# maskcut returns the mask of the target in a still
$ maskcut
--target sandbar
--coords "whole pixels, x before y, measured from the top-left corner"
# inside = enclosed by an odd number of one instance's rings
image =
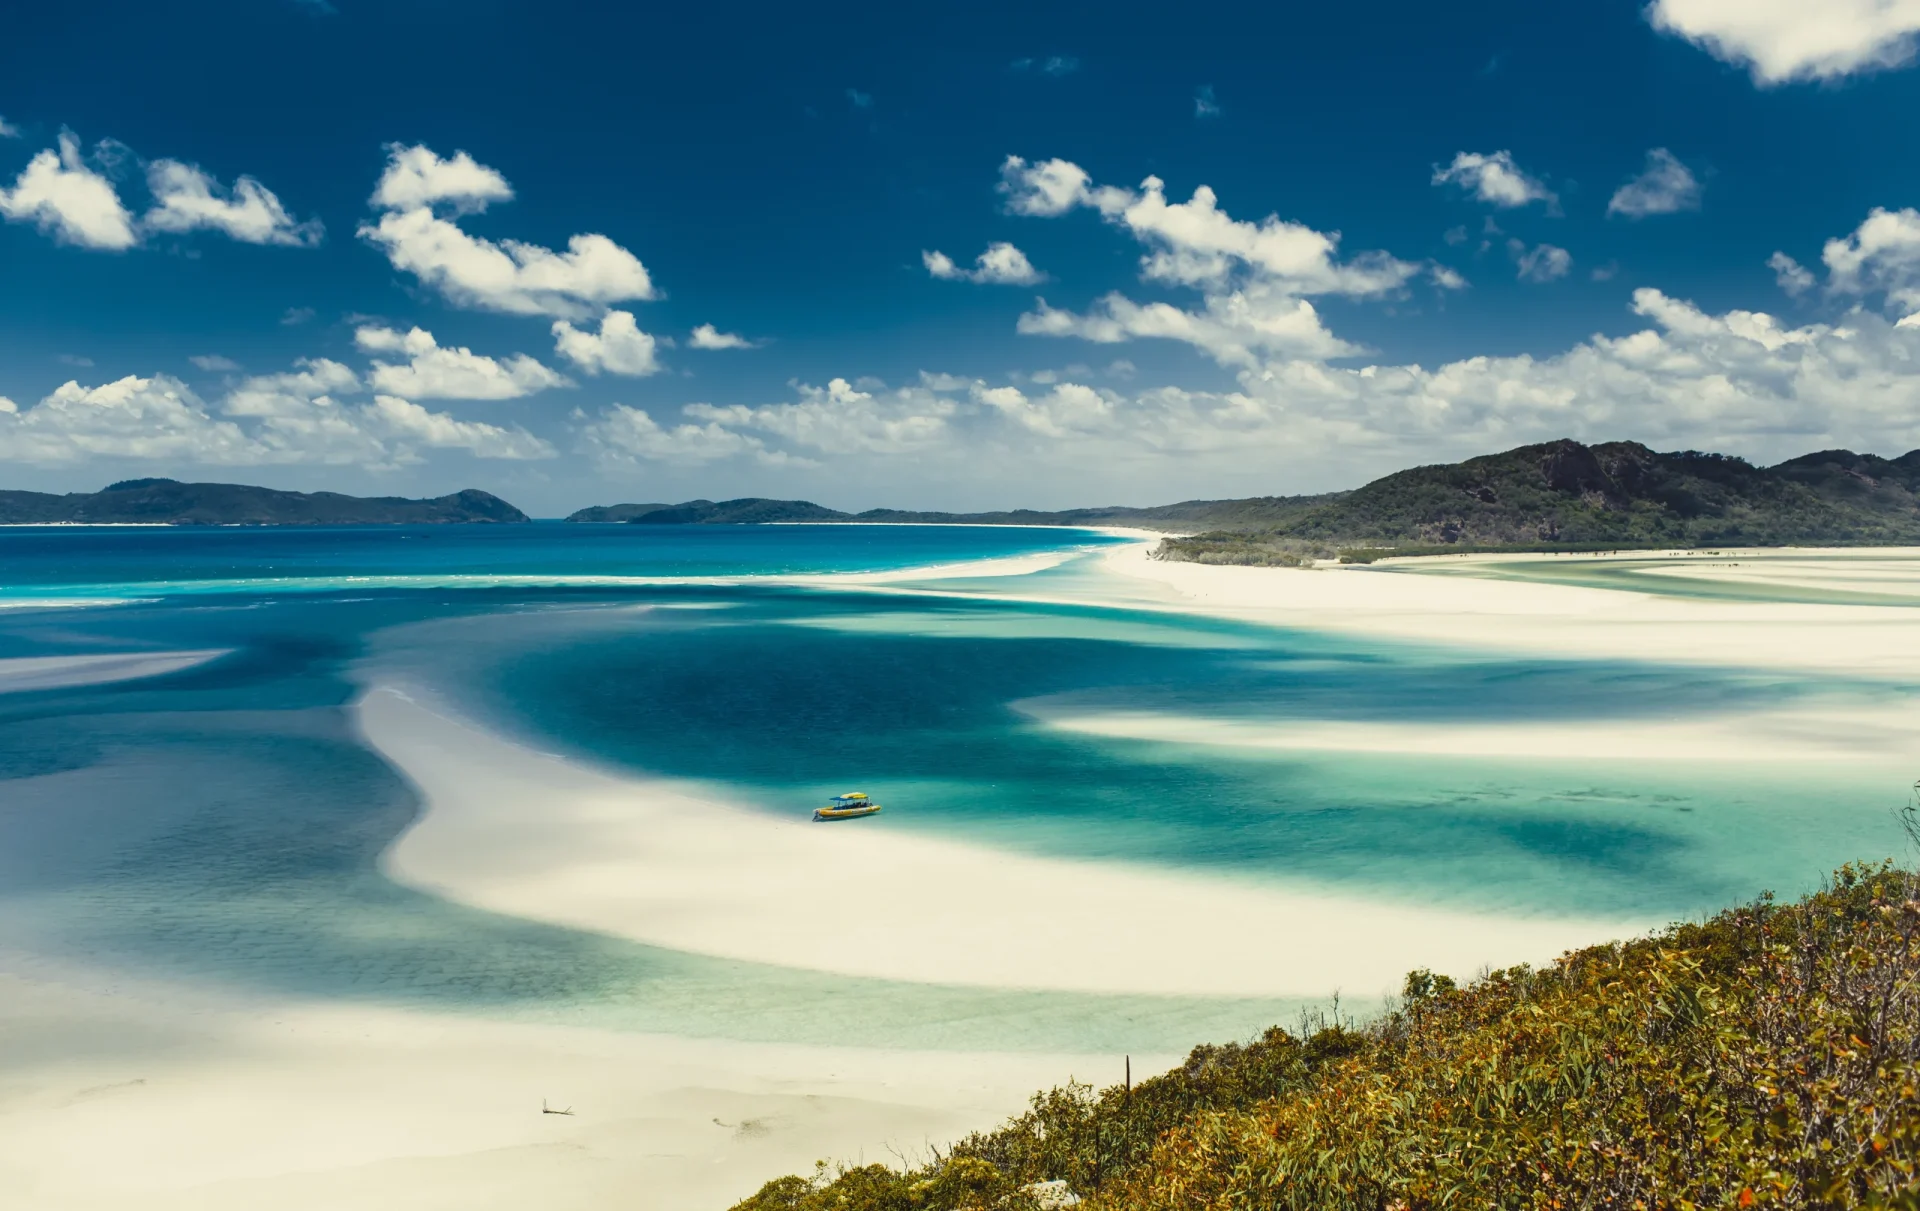
[[[390,878],[465,904],[695,953],[847,975],[962,986],[1160,995],[1322,997],[1341,989],[1368,999],[1397,987],[1405,972],[1420,965],[1464,977],[1486,965],[1548,960],[1571,946],[1639,933],[1661,922],[1495,915],[1413,902],[1389,903],[1295,885],[1014,853],[890,828],[886,820],[822,825],[731,805],[688,783],[611,774],[531,750],[479,728],[412,690],[376,685],[356,705],[364,735],[419,788],[427,809],[382,859]],[[1248,962],[1247,938],[1259,937],[1258,962]]]

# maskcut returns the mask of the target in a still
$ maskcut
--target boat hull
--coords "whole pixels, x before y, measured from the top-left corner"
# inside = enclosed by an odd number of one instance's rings
[[[814,811],[813,818],[816,822],[843,820],[860,818],[876,814],[883,809],[880,804],[869,804],[857,807],[841,808],[819,808]]]

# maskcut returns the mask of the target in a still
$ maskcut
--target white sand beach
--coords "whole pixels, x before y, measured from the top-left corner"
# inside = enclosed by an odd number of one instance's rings
[[[1900,678],[1920,672],[1920,613],[1906,607],[1701,599],[1474,575],[1484,564],[1523,562],[1528,556],[1468,556],[1370,566],[1324,565],[1310,569],[1238,567],[1153,560],[1146,542],[1115,549],[1101,557],[1102,570],[1135,582],[1136,587],[1106,586],[1083,600],[1208,614],[1271,624],[1488,651],[1817,671]],[[1864,575],[1878,593],[1891,583],[1920,589],[1920,549],[1834,552],[1798,551],[1777,563],[1778,552],[1725,551],[1696,556],[1674,553],[1664,574],[1733,579],[1748,584],[1859,590]],[[1602,562],[1603,556],[1530,556],[1537,560]],[[1863,554],[1877,557],[1870,566],[1854,562]],[[1009,582],[1007,596],[1020,596],[1018,583]]]
[[[1421,966],[1465,977],[1484,966],[1546,960],[1581,941],[1632,935],[1659,923],[1494,916],[1121,866],[1042,858],[872,827],[844,828],[775,817],[708,799],[686,784],[612,776],[524,748],[391,688],[373,688],[357,705],[364,734],[420,790],[428,810],[386,853],[386,871],[401,883],[492,911],[622,936],[671,949],[841,974],[954,985],[1088,992],[1322,998],[1338,988],[1368,1000],[1395,988],[1406,971]],[[1247,936],[1261,937],[1262,963],[1245,962]]]
[[[474,1211],[534,1206],[553,1211],[719,1211],[780,1173],[809,1172],[820,1157],[873,1161],[912,1156],[1021,1109],[1029,1093],[1077,1073],[1115,1081],[1112,1057],[895,1051],[734,1043],[509,1022],[342,1004],[251,1002],[81,972],[72,979],[0,975],[0,1207],[25,1211]],[[1135,1057],[1143,1069],[1173,1057]]]

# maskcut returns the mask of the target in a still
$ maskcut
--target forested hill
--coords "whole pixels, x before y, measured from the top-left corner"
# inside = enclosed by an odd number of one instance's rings
[[[329,525],[469,523],[524,523],[530,519],[514,506],[486,492],[472,489],[432,499],[362,498],[327,492],[299,493],[242,485],[179,482],[171,479],[142,479],[119,482],[97,493],[52,494],[21,491],[0,491],[0,525],[38,524]]]
[[[1920,450],[1892,460],[1843,450],[1813,453],[1765,469],[1729,456],[1697,452],[1659,453],[1631,441],[1589,446],[1565,439],[1447,465],[1419,467],[1396,473],[1334,498],[1271,500],[1267,517],[1252,524],[1221,524],[1213,532],[1166,543],[1166,556],[1210,562],[1284,562],[1354,549],[1417,551],[1475,548],[1647,548],[1712,545],[1920,544]]]
[[[1049,512],[1026,509],[973,513],[873,509],[858,513],[841,512],[809,501],[746,498],[724,501],[695,500],[676,504],[620,504],[582,509],[566,518],[567,522],[666,525],[705,524],[762,524],[779,522],[1070,526],[1114,525],[1179,531],[1196,528],[1261,526],[1302,503],[1331,500],[1333,496],[1188,502],[1145,508],[1107,506]]]
[[[605,506],[579,511],[568,521],[679,524],[866,521],[917,524],[1115,525],[1203,533],[1163,544],[1166,556],[1216,562],[1290,562],[1354,551],[1820,544],[1920,544],[1920,450],[1892,460],[1845,451],[1820,451],[1766,469],[1729,456],[1700,452],[1658,453],[1639,443],[1619,442],[1590,446],[1564,439],[1451,464],[1418,467],[1386,476],[1355,490],[1324,495],[1193,501],[1147,508],[1112,506],[1048,512],[1029,510],[959,513],[875,509],[853,515],[810,502],[761,499]]]

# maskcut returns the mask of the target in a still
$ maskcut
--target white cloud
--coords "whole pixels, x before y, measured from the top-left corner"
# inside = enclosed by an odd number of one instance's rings
[[[1128,191],[1107,187],[1091,189],[1089,175],[1077,165],[1061,159],[1051,159],[1030,165],[1020,157],[1009,155],[1002,165],[999,191],[1008,198],[1007,207],[1012,213],[1037,217],[1055,217],[1082,205],[1091,206],[1107,214],[1115,213],[1127,203]]]
[[[923,263],[933,277],[948,280],[963,280],[983,284],[1032,285],[1047,279],[1036,270],[1022,251],[1009,242],[995,242],[978,257],[974,269],[962,270],[945,254],[938,251],[922,251]]]
[[[1321,359],[1355,356],[1363,350],[1331,334],[1311,302],[1265,286],[1252,287],[1207,297],[1199,311],[1188,311],[1163,302],[1140,304],[1114,291],[1098,300],[1084,315],[1055,309],[1041,299],[1036,310],[1021,316],[1016,327],[1021,334],[1079,338],[1107,345],[1139,338],[1169,339],[1193,345],[1223,364],[1251,366],[1268,354]]]
[[[0,117],[0,138],[22,138],[22,132],[19,127],[7,121],[4,117]]]
[[[1546,202],[1551,207],[1557,203],[1557,198],[1544,184],[1518,167],[1510,151],[1502,150],[1491,154],[1459,152],[1448,167],[1435,167],[1432,179],[1433,185],[1456,184],[1481,201],[1502,208],[1516,208],[1538,201]]]
[[[1337,259],[1340,236],[1269,215],[1259,223],[1233,219],[1218,207],[1216,194],[1209,186],[1199,185],[1187,202],[1168,204],[1161,179],[1149,176],[1137,196],[1116,190],[1126,201],[1112,216],[1155,251],[1142,260],[1143,276],[1160,281],[1197,286],[1223,283],[1240,269],[1285,292],[1310,295],[1333,294],[1359,298],[1388,294],[1399,290],[1421,267],[1380,252],[1365,253],[1344,262]]]
[[[1436,286],[1444,290],[1462,290],[1468,288],[1469,283],[1459,272],[1447,266],[1435,264],[1429,268],[1429,275]]]
[[[207,372],[233,372],[241,369],[240,363],[220,355],[195,355],[187,359],[196,367]]]
[[[1767,265],[1774,270],[1778,286],[1790,296],[1798,297],[1814,287],[1816,282],[1813,274],[1784,252],[1776,251],[1768,260]]]
[[[775,465],[792,461],[787,455],[769,450],[763,441],[711,422],[703,424],[682,423],[671,427],[659,425],[647,411],[616,403],[583,429],[583,441],[588,451],[599,463],[619,465],[642,461],[687,465],[700,465],[736,457],[748,457],[764,464]]]
[[[315,318],[315,310],[310,307],[288,307],[279,320],[282,326],[295,326],[303,324]]]
[[[59,242],[92,249],[116,251],[128,249],[138,242],[131,214],[124,208],[111,181],[82,160],[78,140],[71,132],[60,133],[57,151],[48,148],[35,155],[9,190],[0,188],[0,213],[10,221],[31,221]]]
[[[499,174],[458,153],[450,160],[439,160],[428,148],[396,148],[373,201],[387,209],[375,223],[362,224],[357,234],[383,250],[395,268],[414,275],[458,307],[579,320],[614,302],[657,297],[648,272],[636,257],[603,234],[572,235],[565,253],[514,240],[493,241],[473,236],[433,210],[433,202],[452,203],[456,215],[513,195]]]
[[[396,143],[388,145],[389,161],[369,202],[379,210],[409,210],[446,203],[457,214],[478,213],[492,203],[512,200],[514,191],[498,171],[478,163],[466,152],[458,149],[451,158],[442,159],[424,145],[408,146]]]
[[[1202,119],[1219,116],[1224,112],[1217,100],[1213,86],[1203,85],[1196,89],[1194,97],[1194,113],[1196,118]]]
[[[597,375],[603,372],[629,376],[648,376],[662,369],[656,357],[657,342],[654,337],[640,330],[632,313],[613,309],[602,316],[597,333],[576,328],[565,320],[556,321],[552,326],[557,352],[589,374]]]
[[[420,462],[419,449],[463,450],[479,458],[518,459],[553,457],[552,446],[523,430],[462,421],[386,395],[365,406],[342,402],[334,397],[360,391],[361,383],[351,368],[318,358],[299,363],[293,372],[247,378],[229,391],[217,413],[184,384],[166,375],[130,376],[92,388],[69,381],[32,407],[0,406],[0,460],[54,466],[113,459],[225,466],[292,464],[347,465],[384,469]]]
[[[1107,429],[1114,423],[1118,396],[1076,383],[1055,383],[1045,395],[1033,398],[1012,386],[990,387],[976,383],[972,393],[974,400],[993,409],[1022,428],[1046,437],[1061,438]]]
[[[148,185],[156,204],[141,220],[146,229],[180,234],[200,229],[217,230],[240,242],[263,245],[312,246],[320,242],[324,230],[318,218],[297,223],[273,193],[250,176],[239,176],[230,192],[200,168],[165,158],[148,166]]]
[[[368,379],[375,390],[396,396],[477,400],[498,400],[515,398],[551,388],[573,385],[566,378],[524,354],[502,359],[475,354],[467,347],[440,347],[431,333],[416,327],[405,333],[384,327],[364,326],[355,331],[355,344],[367,353],[403,354],[408,360],[403,364],[375,361]]]
[[[1903,66],[1913,60],[1920,27],[1920,0],[1655,0],[1645,11],[1655,28],[1683,37],[1724,62],[1747,67],[1756,85],[1767,86],[1802,80],[1829,80],[1860,72]]]
[[[1609,200],[1608,213],[1637,218],[1699,209],[1702,189],[1692,171],[1666,148],[1656,148],[1648,151],[1645,169],[1641,175],[1620,187]]]
[[[1548,244],[1541,244],[1529,250],[1516,253],[1519,280],[1537,283],[1546,283],[1565,277],[1571,269],[1572,257],[1566,249]]]
[[[1043,302],[1018,322],[1019,331],[1033,335],[1074,336],[1105,344],[1148,337],[1186,341],[1226,364],[1249,365],[1264,356],[1345,357],[1361,351],[1330,333],[1307,296],[1377,297],[1398,293],[1424,266],[1372,251],[1341,260],[1338,235],[1270,215],[1258,223],[1235,219],[1220,208],[1213,189],[1199,185],[1187,202],[1169,203],[1162,180],[1148,176],[1137,191],[1094,185],[1083,169],[1066,161],[1051,160],[1032,165],[1011,156],[1002,167],[1002,189],[1016,213],[1053,217],[1079,206],[1094,209],[1110,222],[1124,228],[1149,249],[1139,262],[1144,279],[1199,289],[1203,304],[1193,311],[1162,302],[1138,303],[1116,292],[1101,298],[1085,315],[1059,310]]]
[[[698,325],[693,329],[688,343],[692,349],[712,351],[751,348],[755,343],[737,334],[721,332],[712,323]]]
[[[833,455],[860,453],[897,454],[929,449],[948,438],[948,421],[957,405],[924,385],[885,391],[864,390],[842,378],[835,378],[824,388],[797,383],[798,402],[758,406],[693,404],[682,410],[691,418],[730,430],[751,429],[776,436],[796,445]]]
[[[1097,492],[1177,492],[1196,475],[1225,477],[1252,490],[1273,482],[1332,488],[1411,463],[1444,460],[1565,436],[1591,441],[1631,438],[1662,448],[1715,448],[1769,461],[1824,447],[1904,449],[1920,445],[1920,316],[1899,324],[1859,311],[1839,323],[1793,327],[1755,310],[1709,313],[1654,289],[1632,295],[1640,329],[1619,337],[1595,336],[1552,356],[1470,357],[1435,366],[1385,363],[1344,369],[1314,358],[1278,356],[1243,365],[1232,389],[1210,392],[1163,386],[1125,394],[1042,373],[1017,384],[926,372],[908,389],[838,379],[791,402],[759,406],[690,405],[678,427],[608,413],[597,425],[626,422],[628,457],[691,464],[742,456],[763,462],[803,456],[871,469],[877,478],[899,466],[913,469],[894,486],[924,490],[930,483],[1032,485],[1036,474],[1085,500]]]
[[[556,453],[549,444],[521,429],[507,429],[489,424],[459,420],[446,413],[432,412],[408,400],[380,393],[363,412],[367,419],[397,440],[437,449],[463,450],[479,458],[510,460],[528,460],[554,457]]]
[[[1904,312],[1920,312],[1920,211],[1909,207],[1896,212],[1877,207],[1851,235],[1827,241],[1822,255],[1829,272],[1829,289],[1835,293],[1861,296],[1882,293],[1890,305]]]
[[[161,459],[216,463],[246,461],[256,446],[235,423],[212,417],[197,396],[183,383],[161,374],[145,378],[130,376],[90,389],[70,380],[31,408],[0,409],[0,457],[8,461],[44,465],[68,464],[98,458]]]

